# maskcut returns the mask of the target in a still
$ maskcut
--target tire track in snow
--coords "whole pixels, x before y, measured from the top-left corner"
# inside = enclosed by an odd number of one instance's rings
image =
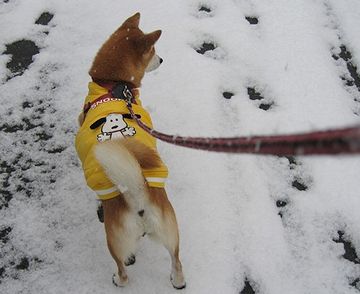
[[[268,225],[254,219],[255,216],[266,215],[271,218],[275,216],[270,216],[274,210],[271,206],[272,200],[267,197],[268,192],[262,178],[253,178],[253,174],[258,176],[263,174],[259,167],[258,158],[249,158],[245,159],[228,157],[227,165],[229,169],[229,177],[232,178],[232,183],[238,183],[231,192],[234,196],[232,199],[238,215],[237,221],[241,224],[242,229],[239,230],[241,237],[237,237],[237,244],[247,244],[237,249],[237,255],[241,265],[238,269],[243,268],[242,281],[238,280],[239,285],[244,284],[239,294],[251,294],[264,291],[263,289],[267,288],[266,284],[258,274],[257,267],[261,265],[253,257],[261,259],[266,258],[257,243],[262,243],[268,247],[270,252],[273,248],[274,257],[279,253],[274,242],[268,242],[267,238],[260,234],[255,233],[255,237],[251,235],[247,235],[248,230],[255,232],[269,229]],[[247,84],[243,85],[249,102],[262,111],[272,111],[274,106],[276,106],[275,100],[268,97],[268,95],[264,95],[264,89],[270,87],[262,85],[257,76],[249,76]],[[235,8],[240,10],[241,15],[247,22],[250,30],[254,33],[254,37],[258,38],[261,33],[261,29],[258,25],[261,18],[260,14],[253,12],[255,11],[253,3],[249,0],[245,5],[246,9],[239,8],[239,1],[234,1],[236,5]],[[241,115],[236,108],[234,108],[232,118],[234,124],[241,125],[239,118]],[[277,263],[280,259],[274,258],[273,262],[268,259],[265,263],[269,269],[273,268],[275,270],[278,266],[272,267]],[[261,209],[256,209],[257,203],[264,203]],[[276,230],[281,230],[281,226],[278,222]],[[224,113],[229,113],[230,109],[226,109]],[[281,288],[286,291],[287,286]],[[234,167],[239,165],[239,169]],[[279,285],[283,282],[278,281]],[[249,184],[254,181],[255,184]],[[256,185],[256,187],[251,187],[252,185]]]
[[[10,61],[5,65],[10,72],[11,73],[7,75],[6,80],[7,81],[17,76],[23,75],[24,73],[34,61],[34,56],[40,53],[40,49],[33,40],[25,39],[17,40],[10,44],[6,44],[6,50],[1,54],[6,55],[10,55],[11,57]],[[54,15],[49,12],[43,12],[35,22],[36,25],[40,25],[45,27],[49,24],[52,19]],[[42,33],[46,35],[50,32],[45,28]]]
[[[73,129],[68,128],[62,124],[63,114],[59,113],[54,101],[56,99],[60,82],[57,80],[56,71],[60,70],[61,65],[49,62],[38,71],[28,67],[34,62],[33,55],[42,55],[42,49],[37,46],[34,41],[24,38],[7,45],[4,54],[12,55],[7,65],[10,72],[1,86],[4,95],[3,99],[8,101],[7,107],[1,108],[0,134],[2,138],[0,153],[0,191],[2,195],[0,199],[0,210],[4,217],[0,221],[0,285],[4,278],[17,280],[26,273],[37,269],[50,262],[48,253],[40,250],[46,243],[54,241],[54,248],[57,246],[55,240],[40,240],[36,238],[38,232],[32,231],[36,228],[24,226],[19,219],[30,216],[29,225],[36,219],[35,223],[46,223],[47,219],[44,215],[43,209],[49,209],[56,201],[44,200],[52,189],[55,189],[57,180],[65,171],[63,167],[77,165],[77,161],[69,153],[67,148],[72,142]],[[44,11],[35,22],[36,30],[39,30],[44,38],[49,34],[50,28],[49,24],[54,15],[48,11]],[[22,75],[30,71],[32,84],[22,85]],[[10,83],[20,83],[19,90],[15,94],[8,91]],[[48,224],[48,230],[56,230],[57,223]],[[24,210],[19,214],[19,207]]]
[[[328,25],[336,34],[337,38],[337,42],[332,44],[331,55],[333,59],[336,66],[338,67],[339,77],[343,82],[344,87],[352,98],[353,100],[353,111],[355,115],[360,116],[360,76],[359,67],[355,63],[352,57],[352,54],[347,45],[345,44],[344,37],[345,32],[342,29],[338,20],[338,18],[330,2],[325,0],[323,3],[325,12],[324,12],[328,19]]]
[[[246,172],[239,172],[234,166],[249,166],[249,170],[259,169],[252,161],[257,160],[249,160],[250,162],[244,161],[240,159],[232,157],[227,157],[226,164],[228,171],[227,179],[228,177],[229,186],[235,187],[233,189],[228,188],[225,194],[232,195],[231,200],[235,207],[236,222],[242,222],[243,220],[241,216],[246,209],[242,204],[238,205],[237,202],[248,202],[251,211],[252,205],[257,202],[247,199],[243,199],[244,195],[248,196],[244,198],[252,198],[247,189],[243,193],[239,193],[238,189],[234,189],[240,185],[234,185],[234,183],[249,183],[242,178],[247,177]],[[249,230],[245,227],[242,231],[238,226],[235,230],[239,233],[234,236],[235,245],[234,249],[237,254],[237,259],[240,265],[234,274],[237,286],[244,285],[239,289],[240,293],[256,293],[255,289],[261,288],[257,282],[260,277],[256,277],[252,274],[253,270],[249,264],[244,258],[243,254],[239,254],[240,251],[247,251],[247,248],[239,249],[237,244],[241,244],[244,240],[236,235],[242,235],[243,231]],[[274,100],[269,98],[260,92],[266,87],[260,86],[259,82],[253,82],[258,78],[251,77],[246,85],[243,86],[247,95],[248,101],[256,107],[263,111],[271,110],[275,104]],[[229,122],[235,126],[240,125],[239,116],[240,118],[239,108],[234,107],[230,102],[225,104],[218,101],[224,117],[223,129],[226,130],[229,126]],[[244,93],[244,90],[234,87],[230,87],[220,89],[222,93],[223,98],[228,99],[239,99],[238,93]],[[256,26],[259,22],[259,17],[254,13],[248,13],[242,17],[247,21],[248,25],[256,29]],[[203,43],[206,45],[196,52],[203,54],[207,51],[213,50],[220,46],[214,42]],[[256,240],[249,236],[247,241],[250,244]],[[243,270],[242,275],[238,270],[242,268]],[[216,15],[212,14],[212,17],[216,18]],[[230,52],[230,55],[237,52]],[[251,227],[253,224],[248,223]],[[213,40],[217,38],[213,37]]]
[[[292,201],[293,194],[301,196],[308,197],[309,192],[311,193],[312,177],[306,170],[308,168],[297,159],[293,158],[288,158],[289,163],[287,169],[285,163],[285,167],[281,168],[284,164],[282,159],[276,159],[276,158],[270,161],[264,160],[263,165],[266,170],[267,178],[275,177],[274,182],[279,184],[281,177],[285,177],[284,186],[279,188],[272,187],[270,190],[274,190],[272,197],[274,198],[274,202],[278,208],[280,216],[284,225],[285,242],[292,247],[290,266],[298,261],[303,258],[308,258],[306,255],[308,252],[300,247],[296,249],[296,242],[303,242],[311,247],[311,241],[315,241],[319,246],[319,249],[323,247],[317,237],[311,235],[311,230],[309,231],[306,223],[301,221],[300,215],[297,215],[299,212],[297,201]],[[248,87],[248,94],[253,96],[253,100],[261,100],[262,96],[256,89],[255,87],[252,88]],[[283,170],[277,176],[274,172],[275,166]],[[331,238],[329,234],[327,242],[331,242]],[[311,276],[303,279],[306,284],[306,279],[311,279]],[[358,280],[355,279],[351,282],[356,284]],[[301,252],[303,256],[296,256]],[[249,3],[252,1],[240,1]],[[268,185],[272,186],[268,179]],[[253,9],[254,5],[249,5]],[[257,14],[251,13],[252,16]],[[293,288],[296,288],[295,283]],[[250,24],[252,23],[248,20]]]
[[[318,204],[316,195],[311,187],[317,183],[309,174],[308,167],[299,158],[289,157],[283,157],[281,158],[270,158],[265,160],[261,163],[265,173],[267,175],[270,194],[276,206],[284,228],[284,237],[291,254],[288,261],[292,267],[298,267],[295,271],[302,276],[300,283],[308,283],[322,271],[326,272],[327,267],[334,267],[335,262],[337,268],[344,268],[343,262],[336,260],[335,248],[331,244],[333,240],[331,236],[334,229],[333,224],[338,217],[336,212],[329,211],[329,215],[318,216],[315,208]],[[339,274],[336,279],[346,278],[346,274],[339,270]],[[316,289],[317,285],[312,285],[311,288]],[[351,267],[348,267],[346,272],[351,271]],[[351,282],[356,281],[349,276]],[[294,284],[294,291],[296,291],[296,285]]]
[[[360,75],[359,68],[353,59],[352,53],[348,48],[352,46],[345,41],[346,37],[346,33],[342,28],[335,10],[334,10],[330,1],[326,0],[323,1],[324,13],[326,15],[328,22],[327,26],[336,34],[336,43],[332,43],[331,55],[338,69],[339,77],[343,82],[343,86],[349,94],[353,101],[353,113],[358,116],[360,116]],[[347,226],[346,222],[343,226],[338,228],[337,236],[332,239],[335,243],[343,244],[344,248],[344,253],[341,257],[354,264],[356,269],[360,270],[360,262],[357,252],[360,252],[360,247],[356,247],[351,240],[355,238],[347,233]],[[353,275],[349,273],[347,277],[349,281],[350,286],[360,291],[360,275]],[[346,219],[345,214],[342,218]]]
[[[317,276],[321,262],[324,269],[328,266],[339,268],[339,274],[337,279],[346,279],[352,287],[359,288],[359,278],[356,274],[360,268],[358,265],[359,261],[356,248],[351,241],[352,237],[346,234],[346,224],[341,225],[347,217],[338,215],[338,212],[329,210],[329,212],[321,217],[317,215],[316,206],[320,204],[317,203],[316,196],[312,191],[312,186],[316,184],[307,171],[307,167],[299,158],[291,157],[284,158],[274,158],[267,160],[270,162],[262,162],[264,168],[270,180],[273,179],[277,184],[270,184],[270,194],[276,203],[286,234],[286,239],[292,251],[292,257],[295,262],[300,259],[304,263],[315,266],[318,258],[317,270],[314,270],[312,274]],[[332,242],[343,244],[344,252],[341,257],[351,262],[353,265],[343,261],[337,257],[339,247],[334,247]],[[307,271],[311,272],[310,269],[303,268],[305,281],[314,278]],[[279,185],[278,178],[283,177],[283,183]],[[337,231],[336,236],[333,236],[333,231]],[[298,186],[297,181],[304,183]]]
[[[239,201],[238,196],[234,194],[234,190],[231,188],[239,175],[234,167],[234,162],[231,163],[231,159],[226,155],[220,155],[224,164],[223,175],[221,183],[222,188],[221,192],[226,198],[221,207],[218,207],[220,214],[226,211],[230,212],[229,219],[226,224],[227,228],[231,233],[229,241],[229,248],[227,253],[232,255],[229,267],[233,269],[231,276],[234,280],[234,287],[238,293],[246,294],[255,293],[253,287],[254,283],[251,278],[251,274],[244,271],[242,263],[237,253],[238,249],[238,242],[240,231],[238,225],[238,216],[239,212],[233,201]],[[232,99],[238,99],[238,91],[234,88],[218,86],[217,100],[212,102],[220,111],[217,111],[216,116],[218,121],[217,128],[219,134],[225,134],[232,126],[237,127],[239,114],[236,108],[232,109],[231,102]],[[222,49],[222,45],[216,41],[216,35],[209,31],[201,34],[197,42],[193,44],[193,49],[198,53],[205,56],[201,58],[212,58],[223,64],[223,61],[229,59],[226,50]],[[214,23],[218,22],[216,15],[216,7],[211,3],[201,1],[196,8],[197,11],[193,13],[199,20],[211,18]]]
[[[332,50],[332,56],[335,61],[336,65],[341,68],[341,73],[340,78],[344,83],[344,87],[349,93],[352,97],[354,102],[354,114],[360,116],[360,76],[358,73],[358,67],[354,63],[352,59],[352,55],[345,45],[340,45],[340,47]]]
[[[244,175],[236,169],[236,166],[249,165],[251,170],[254,168],[253,164],[231,156],[226,156],[227,177],[224,193],[231,201],[235,215],[235,219],[233,224],[235,233],[233,237],[234,247],[234,252],[236,252],[236,258],[238,265],[233,275],[237,287],[239,292],[243,294],[256,293],[254,289],[257,284],[254,280],[251,273],[252,269],[246,263],[239,252],[242,251],[239,247],[243,240],[239,235],[243,235],[243,230],[239,228],[239,224],[242,220],[241,214],[244,207],[236,202],[243,201],[248,202],[250,199],[244,199],[244,195],[250,197],[247,192],[243,193],[239,193],[238,186],[233,183],[248,182],[243,179]],[[236,128],[240,124],[239,119],[240,116],[238,108],[232,106],[231,100],[235,99],[239,99],[239,93],[244,92],[244,90],[233,87],[224,87],[219,85],[219,100],[216,102],[220,107],[222,114],[222,123],[220,127],[226,132],[230,124]],[[273,100],[266,98],[261,94],[257,83],[250,83],[247,85],[243,85],[249,101],[256,107],[263,111],[269,111],[275,104]],[[215,57],[208,53],[222,46],[215,41],[216,37],[208,38],[203,38],[203,43],[193,48],[200,54],[204,54],[207,57]],[[199,6],[199,13],[202,18],[211,16],[216,23],[216,16],[210,5],[206,5],[203,1]],[[243,16],[249,25],[253,26],[259,22],[258,17],[252,16]],[[248,236],[250,244],[254,239]],[[221,94],[225,100],[221,101]],[[236,52],[229,52],[235,55]],[[242,228],[246,231],[249,228]],[[241,248],[246,251],[248,248]],[[229,58],[227,53],[225,58]],[[228,103],[226,100],[230,100]]]

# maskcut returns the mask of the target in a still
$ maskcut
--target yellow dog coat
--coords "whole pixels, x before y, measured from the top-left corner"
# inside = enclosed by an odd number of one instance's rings
[[[137,125],[136,121],[130,118],[125,101],[118,98],[112,97],[107,89],[94,82],[89,82],[89,92],[85,100],[86,112],[86,117],[76,136],[75,145],[78,155],[81,161],[85,177],[88,185],[97,195],[99,199],[104,200],[113,198],[120,193],[118,189],[107,177],[104,171],[97,161],[93,151],[95,145],[108,140],[118,139],[128,137],[133,137],[156,151],[156,140]],[[155,168],[148,170],[143,169],[143,174],[149,186],[154,187],[164,187],[168,172],[167,168],[162,162],[160,167]],[[132,93],[134,97],[132,107],[136,113],[147,126],[152,127],[152,121],[147,111],[142,107],[138,92],[136,89]]]

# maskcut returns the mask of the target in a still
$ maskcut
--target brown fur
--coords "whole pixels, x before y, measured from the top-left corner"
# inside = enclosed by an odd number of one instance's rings
[[[143,217],[130,201],[127,194],[122,194],[112,199],[103,201],[105,230],[109,250],[118,267],[118,272],[113,281],[119,286],[126,286],[128,279],[124,264],[126,260],[133,252],[137,240],[145,233],[162,243],[167,249],[171,257],[172,264],[171,279],[173,286],[179,290],[186,286],[182,271],[182,267],[179,257],[179,235],[177,222],[174,210],[168,199],[165,189],[159,188],[147,187],[144,179],[143,183],[144,199],[140,199],[144,204]],[[145,35],[139,28],[140,14],[137,13],[125,21],[110,37],[99,50],[88,73],[95,79],[127,82],[139,88],[147,66],[155,54],[154,44],[159,38],[161,34],[160,30]],[[133,139],[125,139],[114,143],[109,141],[105,144],[120,144],[125,147],[136,160],[142,168],[150,168],[158,166],[160,159],[155,151]],[[139,223],[143,223],[144,231],[139,231]],[[83,123],[83,117],[79,116],[79,124]],[[118,152],[124,152],[124,148],[118,148]]]
[[[104,44],[98,52],[94,60],[91,68],[89,72],[90,76],[96,79],[118,81],[124,81],[132,84],[136,87],[140,87],[142,79],[144,75],[145,69],[154,54],[153,44],[160,38],[161,30],[155,31],[149,34],[145,34],[138,28],[140,17],[140,13],[137,13],[124,22],[110,37]],[[142,59],[138,57],[142,55]]]
[[[148,235],[163,244],[170,254],[172,262],[173,273],[180,273],[177,275],[172,275],[172,281],[175,287],[180,288],[185,287],[182,271],[182,265],[179,258],[179,236],[176,217],[172,206],[167,197],[165,189],[148,187],[148,197],[153,207],[161,216],[159,221],[160,225],[157,229],[160,233],[148,233]],[[118,275],[123,286],[128,283],[128,278],[124,264],[128,256],[134,252],[123,251],[125,240],[128,234],[124,225],[129,215],[131,215],[131,211],[122,194],[117,197],[109,200],[103,201],[104,215],[104,220],[108,246],[110,252],[118,267]],[[136,236],[137,239],[141,236]]]
[[[154,168],[160,166],[161,161],[158,154],[152,149],[148,147],[144,144],[135,139],[131,138],[127,138],[127,139],[122,140],[122,145],[126,147],[135,157],[138,161],[142,169],[149,169]]]

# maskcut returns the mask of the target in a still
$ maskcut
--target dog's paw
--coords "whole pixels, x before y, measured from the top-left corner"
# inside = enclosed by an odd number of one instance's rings
[[[180,274],[171,274],[170,279],[172,284],[175,289],[180,290],[185,289],[186,287],[186,283],[183,275],[182,273]]]
[[[123,263],[127,266],[133,265],[136,261],[136,256],[133,254],[132,254],[126,259],[127,260]]]
[[[128,279],[127,275],[124,277],[120,278],[118,274],[114,274],[112,278],[112,280],[113,284],[117,287],[125,287],[128,283]]]

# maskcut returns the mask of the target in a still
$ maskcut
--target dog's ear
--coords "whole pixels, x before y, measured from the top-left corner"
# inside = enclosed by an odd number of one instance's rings
[[[122,27],[131,28],[138,28],[139,26],[140,18],[140,14],[138,11],[137,13],[127,19],[122,25]]]
[[[153,32],[145,35],[145,37],[147,45],[152,46],[157,42],[160,37],[162,33],[162,31],[161,30],[157,30]]]
[[[132,118],[131,114],[122,114],[123,118],[129,119],[133,119]],[[139,119],[141,119],[141,115],[137,114],[136,113],[136,117]]]
[[[147,34],[140,38],[136,41],[137,49],[141,51],[142,53],[146,53],[150,51],[156,42],[157,42],[161,35],[162,31],[161,30],[157,30],[153,32],[148,34]]]
[[[106,122],[106,117],[102,117],[104,118],[101,118],[94,122],[90,127],[90,129],[94,130],[95,129],[102,125],[102,124]]]

